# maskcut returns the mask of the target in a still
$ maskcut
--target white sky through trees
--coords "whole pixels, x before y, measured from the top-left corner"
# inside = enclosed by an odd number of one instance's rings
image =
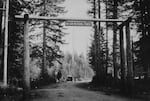
[[[78,27],[74,26],[72,27],[68,26],[70,27],[65,27],[68,29],[64,32],[69,33],[69,35],[66,35],[64,39],[66,40],[67,45],[63,45],[61,48],[64,52],[68,51],[72,53],[73,52],[77,52],[79,54],[84,53],[82,54],[86,55],[89,48],[93,33],[92,27]],[[66,0],[64,4],[63,5],[67,11],[68,12],[63,15],[61,15],[61,17],[65,17],[78,18],[88,18],[90,17],[87,13],[91,8],[89,3],[87,1],[89,0]],[[108,37],[109,43],[109,47],[111,51],[112,49],[112,39],[113,35],[112,31],[109,30],[109,35],[108,33],[109,39]],[[134,40],[137,40],[136,30],[134,29],[132,30],[131,31],[131,35],[134,36]],[[101,17],[104,18],[105,18],[105,14],[102,14]],[[102,4],[102,9],[106,8],[104,7],[106,6]],[[102,27],[106,26],[105,25],[103,22]]]
[[[66,35],[64,39],[65,39],[67,44],[62,46],[61,48],[64,52],[68,52],[66,51],[73,53],[71,52],[75,52],[79,54],[84,53],[82,54],[86,55],[88,48],[90,44],[90,40],[92,39],[91,34],[93,33],[92,31],[92,27],[79,27],[75,26],[71,27],[72,26],[66,26],[67,30],[65,32],[69,34],[67,35]],[[89,18],[89,15],[87,13],[90,8],[90,6],[87,2],[87,0],[66,0],[64,4],[63,5],[67,11],[68,12],[63,15],[60,16],[64,17],[79,18]]]

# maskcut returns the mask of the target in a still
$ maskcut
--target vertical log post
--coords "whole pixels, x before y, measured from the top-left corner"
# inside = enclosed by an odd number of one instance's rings
[[[29,22],[28,18],[29,18],[28,14],[25,14],[24,17],[24,88],[25,92],[28,92],[30,89],[30,66],[29,68],[30,60],[29,45],[29,41],[28,30]]]
[[[125,58],[125,54],[124,41],[123,27],[123,25],[119,30],[120,31],[120,35],[119,39],[120,41],[120,51],[121,65],[121,78],[122,84],[121,82],[122,87],[121,88],[123,92],[125,89],[125,81],[126,75],[125,70],[126,72]]]
[[[114,75],[114,80],[115,78],[114,84],[118,84],[118,80],[117,73],[118,69],[117,64],[117,24],[115,21],[113,24],[113,61]],[[113,10],[113,18],[116,19],[117,19],[117,8],[118,4],[117,6],[117,0],[112,0],[114,1],[113,8],[114,12]]]
[[[132,61],[133,63],[132,58],[132,51],[131,46],[130,33],[130,24],[129,26],[130,22],[129,24],[130,20],[130,18],[126,23],[126,40],[127,44],[126,42],[127,47],[126,45],[127,59],[127,78],[128,86],[127,84],[128,88],[128,91],[131,91],[133,86],[133,65]]]

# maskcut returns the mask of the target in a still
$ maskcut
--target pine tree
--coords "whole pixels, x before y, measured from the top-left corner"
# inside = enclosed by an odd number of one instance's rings
[[[59,58],[63,57],[60,55],[61,51],[59,47],[59,45],[64,43],[64,40],[63,42],[62,37],[66,34],[62,32],[63,27],[62,24],[64,22],[60,21],[51,21],[47,20],[46,22],[45,20],[43,24],[43,21],[32,21],[31,24],[30,29],[31,27],[31,33],[35,33],[31,35],[32,48],[33,50],[31,54],[32,58],[40,57],[38,58],[41,60],[41,64],[42,74],[41,76],[46,74],[47,76],[47,70],[48,66],[49,68],[54,65],[53,62],[54,61],[59,61]],[[29,4],[32,9],[30,9],[27,11],[31,14],[37,15],[40,16],[45,16],[56,17],[60,14],[64,13],[64,7],[59,6],[57,5],[64,2],[64,0],[55,0],[57,1],[49,0],[40,0],[38,1],[34,0]],[[36,40],[40,39],[39,43],[41,44],[37,44],[34,42],[34,38],[36,42]],[[42,31],[39,33],[35,32],[36,29]],[[36,57],[35,55],[36,53]],[[43,61],[42,60],[43,57]],[[43,63],[43,66],[42,64]]]
[[[10,4],[9,15],[10,20],[9,23],[9,34],[8,41],[9,39],[8,44],[9,44],[8,51],[8,79],[10,82],[14,80],[12,79],[18,79],[18,82],[22,81],[23,76],[22,74],[23,70],[22,66],[23,68],[23,24],[22,26],[21,22],[15,21],[14,15],[20,15],[23,10],[24,6],[20,4],[21,3],[15,0],[11,0]],[[23,85],[18,85],[21,86]]]
[[[106,75],[106,48],[105,49],[106,44],[103,27],[101,26],[101,22],[94,22],[94,27],[93,25],[94,33],[93,38],[90,49],[89,54],[89,58],[91,66],[95,72],[96,75],[95,76],[93,79],[96,79],[94,80],[95,84],[97,81],[97,83],[99,82],[103,83],[101,82],[105,83],[104,82]],[[92,5],[91,7],[92,7],[90,11],[89,12],[90,15],[93,15],[93,18],[99,18],[100,20],[101,16],[101,5],[102,1],[98,0],[96,2],[96,0],[92,2],[92,1],[89,0]]]
[[[134,7],[134,11],[139,13],[136,13],[136,17],[135,18],[138,25],[138,33],[140,37],[139,42],[138,40],[135,44],[136,50],[135,48],[136,52],[136,58],[137,58],[135,62],[136,62],[136,66],[139,67],[143,67],[145,74],[145,78],[149,77],[148,76],[148,71],[149,67],[150,63],[149,65],[150,61],[149,62],[150,53],[149,55],[150,48],[148,44],[150,41],[150,33],[149,35],[150,31],[149,27],[150,19],[149,21],[150,13],[150,8],[148,4],[150,3],[148,0],[140,0],[136,2],[135,1]]]

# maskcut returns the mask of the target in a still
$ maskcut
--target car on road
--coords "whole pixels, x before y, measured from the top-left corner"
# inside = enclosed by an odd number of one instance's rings
[[[66,81],[73,81],[73,79],[72,75],[68,75]]]

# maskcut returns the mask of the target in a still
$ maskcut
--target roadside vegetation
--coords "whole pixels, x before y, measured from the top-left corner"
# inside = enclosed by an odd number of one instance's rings
[[[122,71],[121,62],[119,38],[120,33],[119,32],[119,28],[117,24],[108,22],[106,23],[94,23],[93,30],[94,34],[89,53],[89,61],[91,67],[94,71],[95,72],[95,76],[93,78],[92,84],[95,85],[102,87],[104,86],[113,88],[118,89],[123,93],[129,94],[145,92],[149,93],[150,90],[148,84],[149,86],[149,59],[150,46],[148,44],[150,40],[149,36],[150,36],[149,24],[150,22],[148,18],[150,14],[150,9],[148,5],[149,1],[147,0],[101,0],[88,0],[91,5],[91,9],[89,10],[88,14],[94,18],[119,19],[123,19],[125,20],[130,17],[132,18],[132,24],[130,24],[131,40],[132,56],[132,63],[133,61],[132,67],[128,67],[128,63],[124,73]],[[125,54],[126,59],[128,58],[127,54]],[[125,48],[127,52],[126,46],[123,47]],[[124,75],[124,77],[121,76]]]

